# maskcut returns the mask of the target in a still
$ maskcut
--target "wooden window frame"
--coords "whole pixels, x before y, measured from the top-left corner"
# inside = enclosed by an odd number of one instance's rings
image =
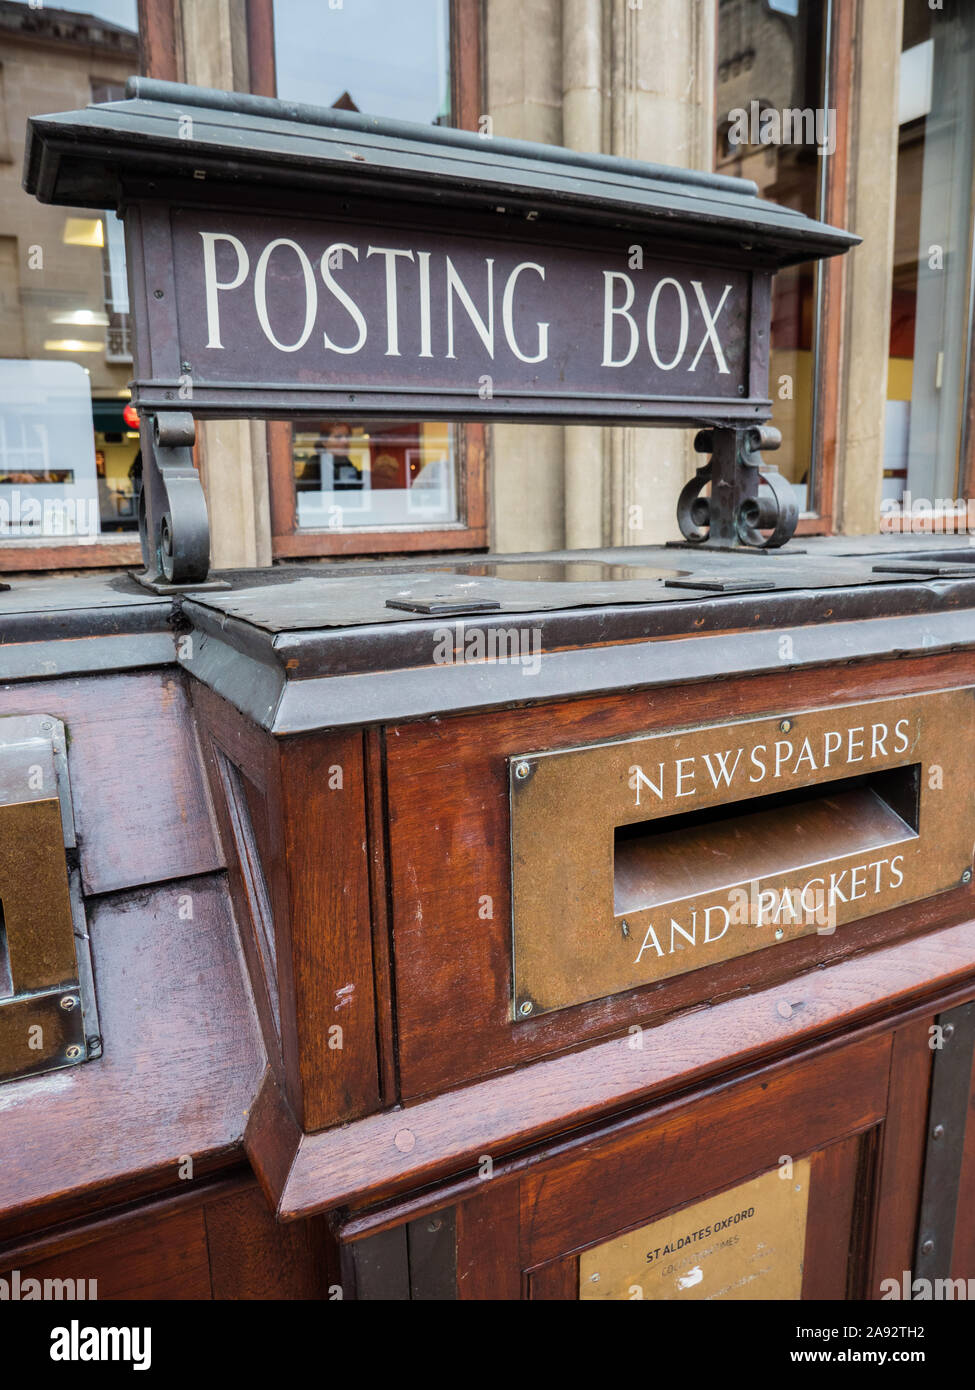
[[[292,452],[293,427],[287,421],[269,422],[267,436],[272,546],[273,558],[345,556],[487,549],[488,543],[486,476],[487,434],[483,423],[457,426],[459,522],[438,526],[327,530],[299,529]],[[482,111],[482,21],[480,0],[450,0],[450,54],[452,107],[458,128],[476,130]],[[250,90],[259,95],[276,96],[273,12],[273,0],[247,0],[247,20]]]

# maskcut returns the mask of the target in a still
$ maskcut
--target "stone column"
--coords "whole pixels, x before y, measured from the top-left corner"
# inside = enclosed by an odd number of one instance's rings
[[[843,346],[845,390],[838,462],[837,531],[847,534],[875,533],[879,528],[889,345],[898,143],[898,99],[903,0],[859,0],[855,63],[853,108],[850,128],[849,227],[863,237],[863,243],[850,252],[846,269],[846,316]]]
[[[562,0],[485,0],[485,95],[494,135],[562,144]],[[559,426],[496,424],[490,430],[489,476],[492,498],[492,548],[500,552],[557,549],[563,545],[565,494],[563,470],[563,431]]]
[[[211,563],[214,569],[261,567],[271,565],[270,515],[265,425],[259,421],[198,421],[197,434],[210,523]],[[180,19],[184,80],[193,85],[228,90],[248,90],[245,0],[180,0]]]
[[[604,148],[603,71],[603,0],[563,0],[562,47],[562,129],[564,146],[580,151],[597,152]],[[576,425],[563,427],[563,479],[565,506],[564,545],[568,548],[598,548],[604,544],[605,527],[604,482],[604,455],[606,430],[597,426]]]
[[[608,87],[612,154],[678,166],[710,170],[713,160],[716,17],[716,0],[687,5],[686,0],[612,0]],[[680,536],[675,515],[678,492],[700,462],[692,450],[692,430],[615,428],[609,433],[610,517],[609,542],[615,545],[659,543]]]

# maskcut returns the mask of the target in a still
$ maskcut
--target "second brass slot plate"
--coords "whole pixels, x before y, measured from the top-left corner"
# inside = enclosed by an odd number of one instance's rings
[[[975,811],[968,778],[975,754],[975,690],[960,689],[760,717],[551,752],[526,753],[509,759],[511,829],[513,982],[512,1017],[518,1020],[636,988],[818,931],[830,934],[845,923],[942,892],[971,880]],[[916,825],[861,781],[850,788],[850,779],[896,775],[917,777]],[[682,832],[674,816],[722,811],[739,817],[738,825],[704,824]],[[669,825],[654,841],[617,840],[617,829],[663,820]],[[778,811],[749,803],[804,788],[811,798]],[[789,846],[788,864],[775,864],[767,851],[774,837]]]

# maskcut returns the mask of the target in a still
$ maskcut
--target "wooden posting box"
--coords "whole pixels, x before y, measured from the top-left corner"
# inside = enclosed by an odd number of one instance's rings
[[[763,201],[742,181],[136,80],[126,101],[32,121],[25,180],[41,199],[119,208],[125,219],[136,335],[135,398],[144,422],[146,602],[166,604],[173,625],[172,674],[190,704],[259,1026],[253,1034],[267,1063],[241,1142],[274,1214],[356,1298],[875,1298],[890,1276],[969,1274],[975,1252],[975,1126],[967,1124],[975,1024],[975,941],[971,881],[975,822],[967,781],[975,729],[975,574],[968,549],[942,539],[819,541],[782,551],[798,516],[787,485],[761,454],[776,444],[767,390],[770,281],[777,267],[845,250],[855,238]],[[190,454],[194,416],[318,417],[352,412],[391,418],[566,420],[699,425],[704,463],[677,508],[684,546],[210,575],[204,509]]]

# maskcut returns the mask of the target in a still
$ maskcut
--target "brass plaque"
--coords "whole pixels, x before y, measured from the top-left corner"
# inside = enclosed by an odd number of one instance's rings
[[[975,816],[969,781],[975,750],[975,690],[961,689],[761,717],[552,752],[528,753],[509,759],[511,834],[514,1019],[525,1018],[656,982],[811,933],[830,934],[848,922],[950,889],[971,879]]]
[[[77,1064],[95,1054],[97,1024],[77,870],[70,876],[65,846],[76,844],[71,813],[63,727],[54,718],[5,716],[0,722],[0,1082]]]
[[[584,1252],[579,1259],[579,1298],[583,1300],[776,1300],[799,1300],[801,1294],[811,1161],[804,1159],[792,1165],[790,1177],[778,1169]]]

